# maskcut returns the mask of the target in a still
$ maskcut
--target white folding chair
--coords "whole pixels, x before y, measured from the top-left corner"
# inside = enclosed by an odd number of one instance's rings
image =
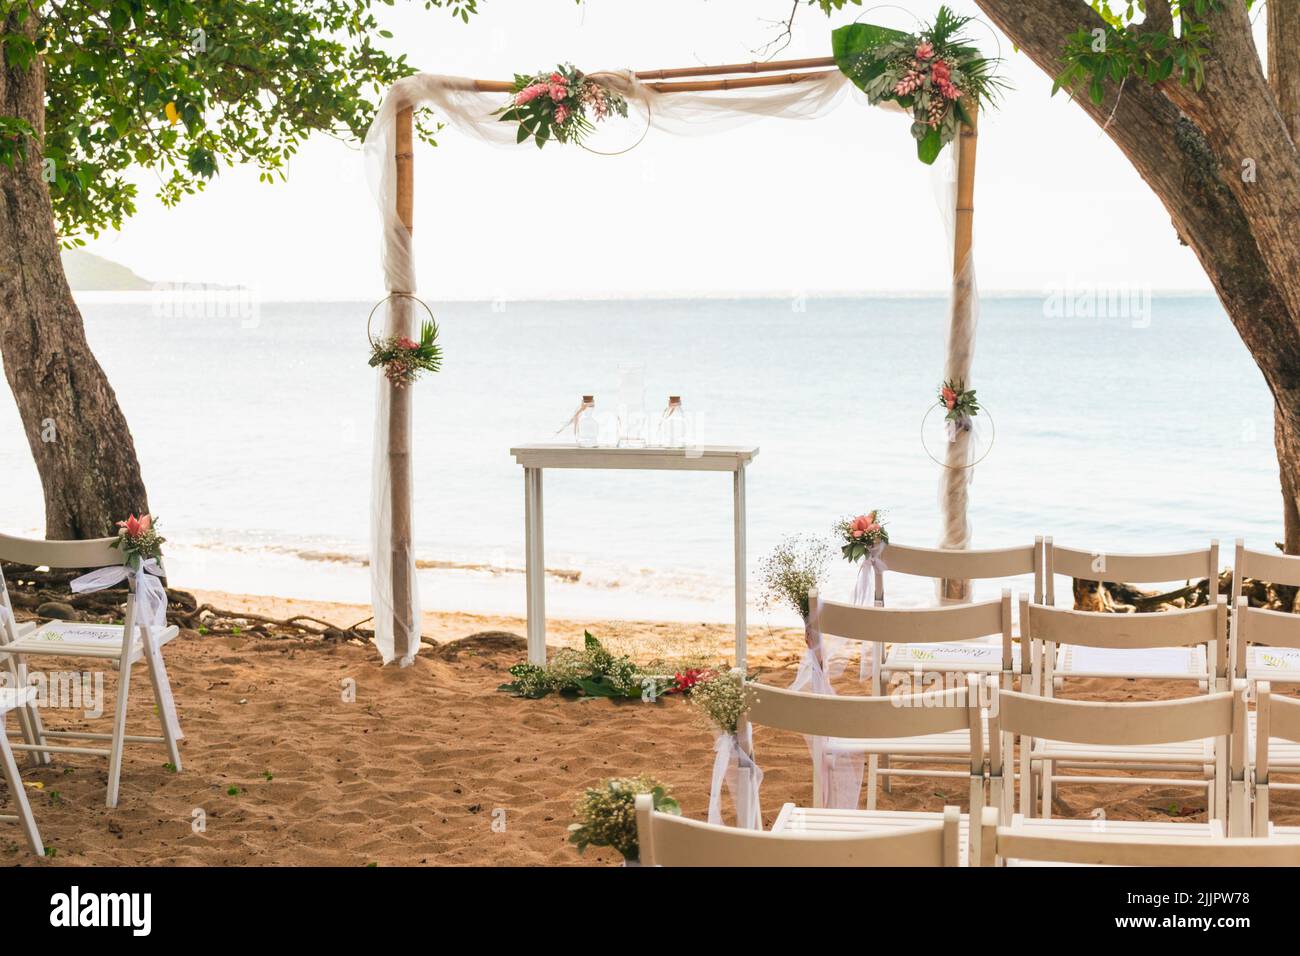
[[[815,589],[810,594],[811,623],[824,636],[889,645],[895,685],[910,679],[913,683],[931,682],[949,674],[959,683],[965,674],[1010,675],[1022,664],[1020,649],[1012,641],[1012,599],[1010,590],[1004,590],[1000,600],[926,608],[867,607],[820,600]],[[891,775],[951,777],[961,772],[937,769],[893,769],[891,756],[915,763],[963,763],[969,758],[968,741],[960,732],[888,741],[843,739],[836,744],[844,753],[857,749],[868,758],[867,809],[876,807],[878,777],[884,778],[887,792]],[[883,686],[881,671],[872,676],[871,695],[879,698],[900,688]]]
[[[33,687],[0,687],[0,767],[16,811],[14,815],[0,815],[0,821],[19,823],[31,849],[37,856],[44,856],[45,850],[34,819],[5,729],[8,711],[26,706],[36,694]]]
[[[987,807],[983,817],[980,860],[972,865],[989,867],[1005,863],[1012,865],[1064,866],[1263,867],[1300,867],[1300,838],[1228,838],[1212,835],[1186,835],[1170,831],[1190,825],[1173,823],[1147,823],[1144,830],[1119,831],[1090,828],[1091,821],[1055,821],[1084,824],[1072,831],[1058,826],[1049,831],[1027,825],[1019,818],[1009,824],[1000,824],[996,808]]]
[[[889,831],[854,834],[817,832],[797,833],[774,833],[712,825],[654,810],[652,796],[643,793],[635,800],[640,863],[644,865],[678,867],[921,867],[958,866],[958,808],[948,807],[937,821]]]
[[[1208,577],[1213,595],[1218,596],[1219,544],[1215,540],[1204,550],[1156,554],[1120,554],[1075,549],[1057,545],[1049,536],[1045,544],[1046,582],[1046,604],[1056,606],[1055,579],[1058,574],[1093,583],[1143,583],[1187,581]],[[1050,644],[1045,647],[1044,686],[1073,677],[1103,677],[1193,680],[1207,690],[1215,689],[1210,680],[1205,649],[1199,646],[1077,648],[1060,654]]]
[[[1247,549],[1243,539],[1237,539],[1235,546],[1232,586],[1231,606],[1235,607],[1242,596],[1244,581],[1247,577],[1273,584],[1300,587],[1300,557],[1270,552],[1261,552]]]
[[[17,629],[4,578],[0,573],[0,648],[14,687],[28,687],[27,669],[30,657],[82,658],[102,661],[117,668],[118,678],[112,733],[46,729],[33,699],[19,708],[22,743],[13,743],[13,750],[33,753],[40,763],[49,763],[51,753],[63,753],[109,757],[107,806],[116,807],[118,803],[124,744],[147,743],[163,744],[171,764],[179,772],[182,763],[177,742],[183,738],[160,648],[178,636],[179,629],[172,625],[157,631],[136,622],[137,603],[134,583],[127,590],[123,625],[51,621],[32,629]],[[123,565],[125,554],[111,547],[114,538],[79,541],[43,541],[18,538],[0,534],[0,559],[33,566],[55,568],[99,568]],[[146,665],[153,688],[162,734],[157,736],[127,735],[126,720],[132,666],[142,661]],[[107,748],[60,743],[68,739],[108,742]]]
[[[1270,822],[1270,794],[1276,790],[1300,791],[1300,784],[1272,779],[1275,774],[1300,775],[1300,700],[1273,695],[1268,681],[1256,684],[1256,709],[1252,722],[1249,757],[1253,772],[1253,832],[1256,837],[1279,835],[1300,836],[1300,826],[1279,826]]]
[[[1240,596],[1232,614],[1232,678],[1253,683],[1264,680],[1276,683],[1300,684],[1300,614],[1250,607],[1246,596]]]
[[[875,754],[924,748],[928,741],[958,739],[968,765],[967,769],[945,771],[944,776],[969,778],[969,805],[974,816],[961,815],[961,847],[964,860],[970,819],[979,820],[979,811],[984,803],[984,722],[980,707],[979,678],[969,674],[960,687],[908,695],[895,694],[885,697],[856,697],[806,693],[755,683],[747,684],[749,707],[746,718],[751,725],[800,733],[823,739],[827,755],[832,758],[841,753]],[[813,761],[813,808],[785,804],[772,827],[772,833],[871,833],[891,831],[942,820],[940,813],[824,808],[821,794],[826,784],[825,769]]]
[[[881,556],[888,569],[888,574],[880,576],[875,593],[875,607],[886,607],[884,581],[888,575],[900,574],[943,580],[982,580],[1001,579],[1032,575],[1032,592],[1036,603],[1042,603],[1044,592],[1044,538],[1037,535],[1033,544],[1020,547],[960,551],[911,547],[891,543],[885,546]],[[873,648],[873,675],[877,688],[892,670],[911,670],[912,662],[891,652],[886,656],[883,642],[876,641]]]
[[[1220,597],[1215,605],[1185,610],[1146,614],[1120,614],[1067,610],[1021,601],[1020,619],[1023,643],[1045,660],[1035,668],[1043,676],[1039,686],[1045,699],[1055,695],[1049,662],[1059,649],[1061,657],[1069,660],[1081,647],[1102,654],[1126,655],[1114,669],[1127,677],[1168,677],[1155,666],[1154,672],[1143,672],[1133,663],[1143,651],[1198,648],[1204,657],[1214,662],[1204,675],[1204,685],[1217,691],[1227,689],[1226,639],[1227,627],[1226,598]],[[1031,760],[1022,767],[1022,794],[1034,782],[1023,773],[1032,768],[1041,791],[1042,816],[1050,818],[1053,787],[1065,783],[1185,786],[1207,790],[1210,816],[1226,819],[1226,750],[1213,739],[1188,736],[1131,747],[1096,745],[1053,738],[1033,738],[1024,742]],[[1059,771],[1082,768],[1128,770],[1135,776],[1107,777],[1066,775]],[[1198,779],[1139,776],[1144,773],[1181,773],[1197,775]],[[1021,812],[1032,813],[1032,801],[1022,798]],[[1074,676],[1118,676],[1079,670]]]

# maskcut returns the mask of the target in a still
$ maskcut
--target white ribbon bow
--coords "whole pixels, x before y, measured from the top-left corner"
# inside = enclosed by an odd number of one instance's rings
[[[118,565],[97,569],[75,579],[69,584],[74,594],[103,590],[127,580],[136,596],[136,625],[153,629],[164,629],[167,625],[166,619],[167,599],[166,591],[159,578],[165,574],[155,558],[149,558],[143,562],[138,571],[125,565]]]
[[[859,563],[859,569],[855,586],[854,603],[860,606],[884,606],[884,590],[883,573],[889,569],[881,557],[886,543],[882,541],[870,546],[867,553]],[[865,682],[868,677],[868,644],[862,643],[859,680]]]
[[[723,825],[721,809],[721,793],[724,782],[736,807],[738,827],[749,829],[762,830],[759,795],[763,774],[750,754],[752,747],[752,727],[746,723],[741,732],[719,734],[715,740],[715,760],[710,791],[708,822],[714,825]],[[740,737],[745,738],[743,747]]]

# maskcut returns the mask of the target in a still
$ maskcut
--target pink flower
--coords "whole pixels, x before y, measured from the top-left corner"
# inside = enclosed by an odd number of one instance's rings
[[[515,98],[516,105],[523,105],[533,100],[547,90],[546,86],[542,84],[533,84],[526,87],[517,94]]]
[[[568,97],[568,87],[562,83],[558,83],[550,86],[549,90],[549,94],[552,100],[558,103]]]
[[[926,41],[917,46],[915,52],[916,57],[921,60],[928,60],[932,58],[934,54],[934,50],[933,46],[930,42]]]
[[[853,537],[860,538],[866,535],[879,531],[880,527],[876,519],[875,511],[868,515],[861,515],[853,519],[850,527]]]
[[[570,114],[568,108],[564,104],[556,107],[554,115],[554,120],[557,125],[563,125],[568,119]]]
[[[152,517],[148,514],[144,514],[138,518],[132,513],[127,520],[118,522],[117,526],[125,532],[130,537],[136,537],[150,529],[152,525]]]
[[[944,403],[946,407],[950,410],[955,407],[957,400],[957,394],[950,388],[944,385],[941,390]]]
[[[950,84],[951,77],[949,64],[945,61],[941,59],[935,61],[931,66],[931,75],[933,80],[936,85],[942,86],[946,84]]]
[[[408,337],[402,337],[398,339],[397,344],[400,348],[407,350],[416,350],[420,347],[419,344]]]
[[[553,72],[548,79],[549,83],[553,85],[565,83],[564,78],[557,72]]]

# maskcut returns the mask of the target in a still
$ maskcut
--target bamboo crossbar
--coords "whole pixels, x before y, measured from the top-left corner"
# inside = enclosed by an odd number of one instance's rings
[[[750,77],[736,77],[712,80],[693,80],[682,82],[649,82],[644,85],[657,92],[671,93],[721,91],[759,87],[786,85],[818,79],[837,71],[833,70],[817,70],[812,72],[788,72]],[[508,93],[514,91],[514,83],[510,81],[488,80],[472,80],[475,90],[482,92],[495,92]],[[666,74],[675,71],[658,71]],[[644,75],[637,73],[638,79]]]
[[[836,66],[834,57],[819,57],[778,61],[756,62],[642,71],[635,72],[636,78],[644,80],[650,79],[661,80],[687,77],[718,76],[728,74],[747,73],[782,72]]]

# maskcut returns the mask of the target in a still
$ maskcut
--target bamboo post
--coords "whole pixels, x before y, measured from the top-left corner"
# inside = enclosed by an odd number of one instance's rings
[[[409,388],[400,388],[390,384],[390,411],[387,440],[390,477],[390,501],[394,654],[399,661],[405,658],[418,640],[419,622],[412,621],[411,566],[411,491],[412,483],[410,450],[411,428],[411,392]],[[396,206],[399,219],[409,231],[413,229],[413,192],[414,188],[413,147],[413,108],[406,108],[397,113],[395,152],[397,181]],[[411,332],[412,301],[407,296],[390,298],[390,334],[409,336]],[[393,290],[414,294],[414,289]]]
[[[978,114],[976,104],[968,101],[967,110],[972,122],[961,125],[957,147],[957,174],[952,299],[944,378],[960,380],[969,388],[974,342],[972,311],[975,291],[970,257],[973,243],[974,183],[976,164]],[[967,549],[970,542],[970,531],[967,513],[969,494],[969,433],[962,433],[946,447],[946,467],[942,476],[943,534],[940,547],[950,549]],[[970,581],[943,579],[941,586],[941,599],[945,601],[968,601],[970,596]]]

